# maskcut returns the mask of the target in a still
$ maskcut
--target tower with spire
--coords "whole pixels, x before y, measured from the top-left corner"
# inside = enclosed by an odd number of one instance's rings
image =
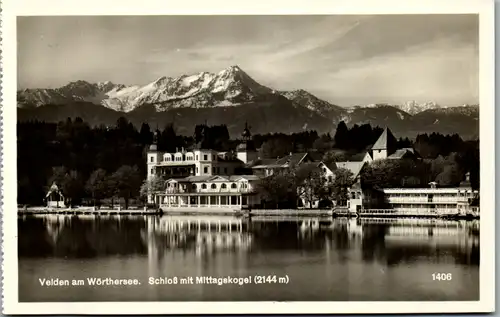
[[[378,139],[372,147],[372,154],[373,160],[385,159],[392,154],[397,150],[397,140],[392,133],[390,129],[386,127],[385,129]]]
[[[245,127],[241,135],[241,141],[236,150],[237,154],[237,158],[246,164],[256,160],[258,156],[252,138],[251,134],[250,129],[247,122],[245,122]]]
[[[149,147],[147,153],[147,163],[148,167],[147,174],[147,179],[150,180],[155,174],[155,167],[158,162],[161,161],[161,152],[158,151],[158,145],[160,132],[157,128],[153,136],[153,142]]]

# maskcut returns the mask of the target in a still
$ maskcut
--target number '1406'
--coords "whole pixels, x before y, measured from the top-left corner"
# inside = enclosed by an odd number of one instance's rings
[[[448,281],[452,280],[452,273],[433,273],[432,275],[432,279],[435,281]]]

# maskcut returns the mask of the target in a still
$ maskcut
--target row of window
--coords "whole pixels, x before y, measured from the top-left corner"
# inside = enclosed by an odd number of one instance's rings
[[[399,193],[395,194],[391,193],[390,192],[389,197],[394,198],[398,197],[405,198],[430,197],[436,197],[434,198],[443,197],[441,198],[450,197],[457,197],[457,193],[428,193],[430,194],[424,193]]]
[[[248,184],[244,182],[242,184],[241,182],[240,188],[248,188]],[[178,188],[177,187],[178,183],[171,183],[167,186],[170,187]],[[213,183],[210,186],[211,189],[216,189],[218,188],[217,184]],[[222,183],[220,186],[221,189],[225,189],[227,188],[227,184],[226,183]],[[233,189],[237,189],[237,184],[235,183],[233,183],[229,186]],[[205,184],[201,184],[201,189],[207,189],[209,185]],[[198,185],[197,184],[193,184],[191,185],[192,189],[197,189],[198,187]]]
[[[194,158],[192,155],[187,155],[177,156],[177,155],[172,159],[171,155],[169,154],[165,154],[163,158],[163,160],[168,162],[171,161],[193,161],[195,160],[198,161],[199,157],[197,154],[194,160]],[[205,154],[203,156],[203,160],[206,161],[209,159],[209,155]],[[150,157],[150,162],[153,163],[155,162],[155,157],[153,156]]]
[[[432,207],[428,205],[424,204],[392,204],[390,205],[394,208],[423,208],[432,209]],[[457,208],[457,205],[455,204],[437,204],[439,205],[435,205],[434,208],[445,208],[452,209]]]
[[[167,175],[174,175],[178,173],[182,174],[183,173],[189,173],[189,169],[183,169],[179,168],[181,169],[169,170],[169,173],[167,173],[162,168],[162,174]],[[219,174],[222,170],[226,175],[228,172],[228,168],[226,167],[222,168],[216,167],[212,167],[212,174]],[[208,165],[203,167],[203,171],[204,175],[209,173],[209,169]],[[155,173],[155,168],[151,168],[150,172],[153,176]],[[196,174],[200,173],[199,172],[199,168],[197,166],[196,168]]]

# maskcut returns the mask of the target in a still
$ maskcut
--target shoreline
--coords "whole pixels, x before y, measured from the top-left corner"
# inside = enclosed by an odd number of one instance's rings
[[[172,210],[167,211],[160,209],[96,209],[92,207],[76,208],[58,208],[33,207],[29,208],[18,208],[18,215],[72,215],[76,216],[81,215],[107,216],[112,215],[190,215],[201,215],[205,216],[210,215],[216,216],[227,215],[250,218],[255,217],[282,217],[307,218],[315,217],[324,218],[337,218],[341,217],[354,218],[411,218],[459,220],[464,219],[469,220],[480,219],[480,215],[466,214],[421,214],[401,213],[396,211],[389,213],[374,213],[364,212],[360,213],[338,212],[326,209],[268,209],[240,210],[229,210],[225,209],[205,211],[193,210]]]

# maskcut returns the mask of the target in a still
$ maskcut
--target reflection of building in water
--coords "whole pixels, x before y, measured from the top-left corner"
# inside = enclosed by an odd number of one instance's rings
[[[55,243],[57,240],[60,234],[64,229],[67,226],[71,224],[69,222],[72,220],[68,217],[63,215],[47,215],[42,218],[47,231],[48,236],[51,237],[52,241]]]
[[[182,250],[193,249],[198,253],[228,250],[248,250],[252,243],[252,236],[246,229],[247,224],[244,220],[232,217],[194,216],[166,216],[162,217],[147,217],[147,235],[142,235],[148,246],[148,256],[150,265],[154,265],[166,250],[178,249]]]

